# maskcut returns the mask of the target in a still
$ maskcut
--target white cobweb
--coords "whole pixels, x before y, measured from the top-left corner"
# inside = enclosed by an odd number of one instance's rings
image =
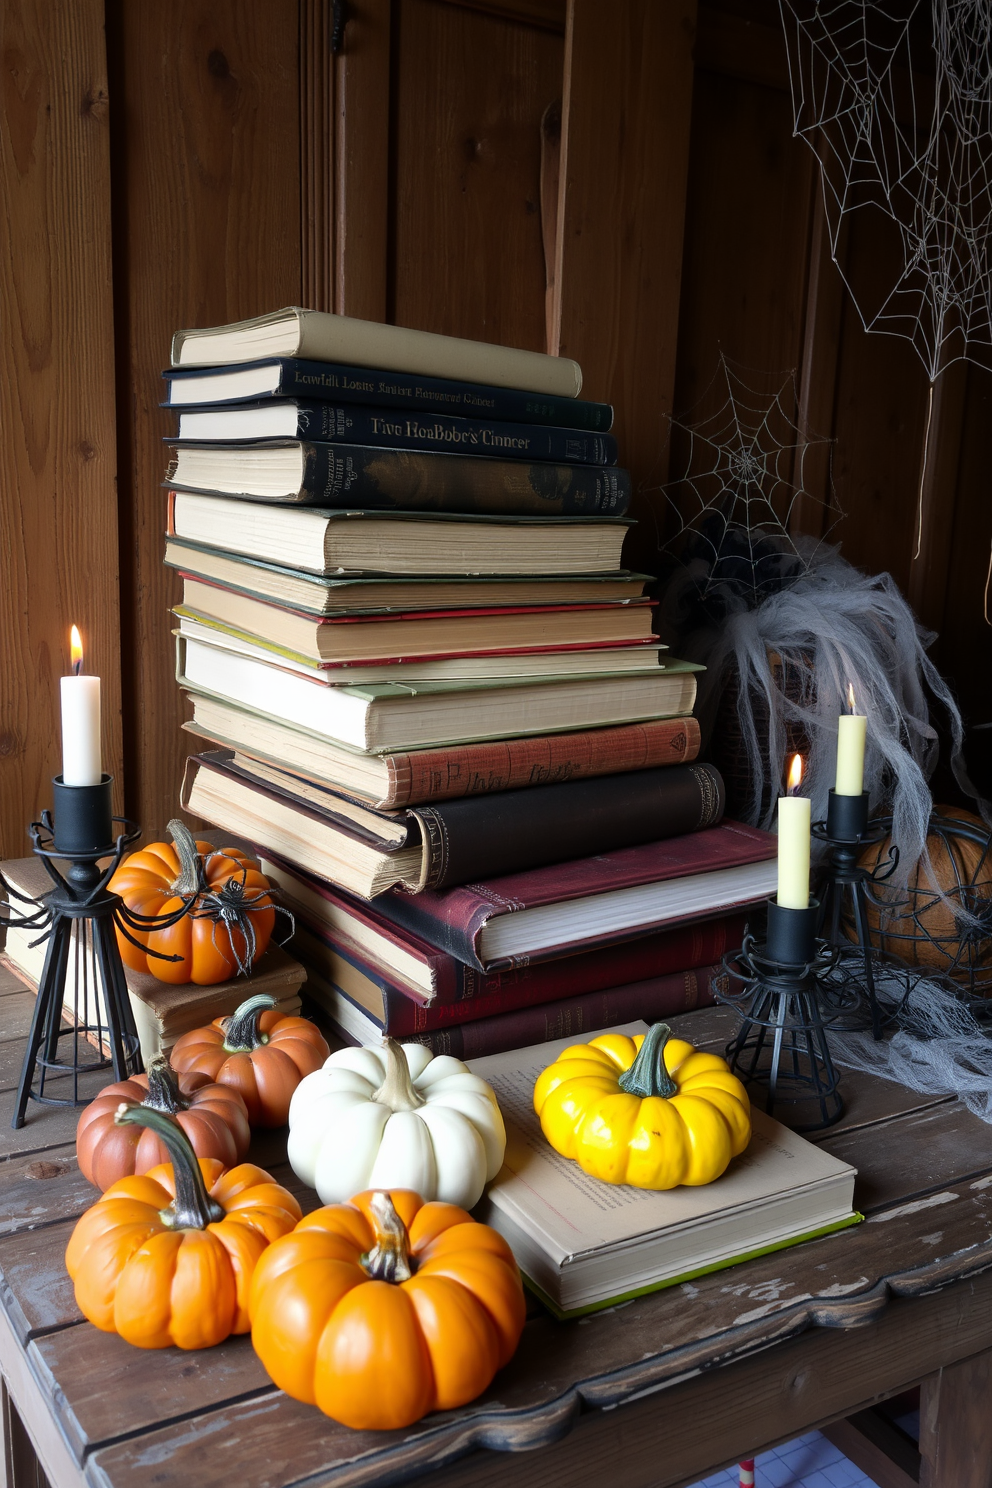
[[[823,529],[839,516],[839,511],[809,489],[807,466],[814,451],[829,450],[832,441],[811,434],[796,420],[797,396],[794,372],[763,390],[753,386],[722,353],[716,373],[695,411],[710,408],[697,422],[671,417],[673,463],[680,472],[663,487],[676,533],[664,546],[679,553],[682,562],[694,566],[702,601],[728,584],[754,605],[784,582],[807,571],[815,555],[816,544],[796,543],[792,536],[799,503],[814,503],[825,511]]]
[[[804,138],[819,159],[832,253],[866,329],[903,335],[913,343],[932,383],[944,368],[962,357],[992,368],[992,0],[779,0],[788,48],[796,134]],[[852,255],[858,275],[845,264],[839,247],[843,227],[859,214],[874,214],[882,230],[871,251]]]

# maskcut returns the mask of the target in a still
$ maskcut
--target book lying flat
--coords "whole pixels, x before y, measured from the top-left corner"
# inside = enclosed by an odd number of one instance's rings
[[[738,822],[728,821],[690,835],[616,850],[538,870],[520,872],[443,891],[412,895],[393,890],[376,902],[377,914],[484,972],[542,960],[551,960],[585,948],[608,945],[661,929],[756,905],[774,891],[777,881],[777,837]]]
[[[636,844],[705,829],[722,817],[725,790],[719,773],[712,765],[696,764],[578,781],[414,807],[398,813],[377,813],[315,787],[302,791],[276,772],[250,773],[222,750],[188,758],[182,800],[185,809],[276,854],[367,899],[398,883],[416,895],[429,887],[437,889]]]
[[[184,409],[179,416],[178,441],[213,441],[228,442],[280,438],[346,443],[353,445],[430,450],[566,464],[616,465],[618,441],[611,435],[536,424],[495,422],[484,418],[403,412],[324,400],[271,398],[250,403]]]
[[[317,785],[327,786],[377,807],[396,807],[576,779],[689,762],[699,753],[699,723],[691,716],[533,737],[512,738],[372,756],[337,744],[318,735],[204,694],[190,693],[193,719],[183,725],[184,730]]]
[[[326,509],[335,507],[516,516],[624,516],[630,501],[630,473],[615,466],[573,465],[493,459],[471,455],[294,440],[272,440],[249,444],[175,443],[165,482],[172,487],[254,500],[312,505]]]
[[[468,1060],[568,1038],[572,1040],[589,1037],[620,1022],[644,1018],[648,1023],[714,1004],[714,989],[726,987],[727,975],[719,964],[651,978],[642,982],[569,997],[551,1003],[524,1006],[515,1011],[466,1020],[437,1029],[398,1036],[405,1042],[421,1042],[435,1053]],[[310,943],[305,933],[299,951],[308,969],[307,996],[330,1018],[343,1042],[379,1047],[384,1030],[347,992],[324,975],[319,961],[310,957]]]
[[[862,1217],[852,1210],[856,1170],[762,1113],[752,1109],[752,1140],[747,1148],[713,1184],[656,1192],[600,1183],[554,1151],[543,1136],[531,1098],[537,1075],[575,1040],[564,1037],[556,1042],[472,1061],[471,1070],[493,1085],[507,1129],[505,1164],[474,1213],[506,1238],[526,1279],[559,1317],[575,1316],[854,1224]],[[627,1034],[647,1032],[642,1021],[610,1030]]]
[[[301,1005],[299,992],[307,973],[299,961],[273,942],[247,978],[237,977],[211,986],[175,985],[162,982],[150,974],[124,968],[144,1065],[169,1050],[181,1035],[235,1011],[239,1004],[254,993],[269,993],[276,997],[280,1014],[297,1014]],[[33,946],[39,932],[12,928],[6,930],[6,945],[0,946],[13,966],[36,988],[43,971],[48,938]],[[34,898],[51,890],[52,883],[38,858],[3,862],[2,873],[12,888]],[[69,958],[64,1005],[71,1018],[75,993],[76,937],[73,933]],[[98,1011],[105,1025],[102,980],[96,987],[97,1006],[92,1005],[93,985],[88,983],[89,1021],[94,1023]]]
[[[280,721],[307,729],[355,749],[380,752],[520,734],[545,734],[572,728],[587,728],[648,718],[684,715],[692,710],[696,689],[694,664],[672,661],[649,672],[585,677],[441,681],[330,686],[267,662],[196,640],[179,637],[178,680],[181,686],[218,697]]]
[[[290,356],[485,384],[573,398],[581,392],[582,376],[579,364],[566,358],[431,333],[292,306],[247,320],[218,327],[178,330],[173,339],[171,360],[174,366],[213,365],[254,360],[274,356]]]
[[[170,493],[169,536],[317,574],[459,575],[570,574],[606,573],[619,570],[622,544],[629,523],[623,519],[491,518],[437,514],[421,515],[307,507],[291,508],[189,492]]]
[[[551,649],[514,649],[381,661],[321,661],[310,654],[289,649],[206,616],[193,615],[180,606],[172,610],[179,622],[174,634],[305,676],[322,685],[404,684],[437,681],[475,681],[555,677],[560,678],[636,672],[656,673],[665,664],[660,653],[664,648],[652,637],[614,643],[559,647]]]
[[[658,643],[652,632],[653,600],[582,605],[444,610],[422,609],[391,615],[316,618],[290,609],[249,598],[215,584],[185,578],[182,604],[174,613],[207,623],[214,621],[243,637],[277,650],[285,650],[318,666],[362,662],[379,664],[513,650],[552,650],[561,647],[617,646],[637,641]]]
[[[350,614],[402,612],[419,609],[459,609],[471,604],[483,607],[579,604],[642,598],[648,577],[640,574],[544,575],[533,578],[460,576],[430,577],[332,578],[170,538],[166,542],[164,562],[189,577],[224,586],[227,590],[318,617]]]
[[[621,943],[582,950],[549,960],[484,973],[377,913],[377,904],[363,904],[284,861],[264,856],[262,869],[298,922],[331,951],[340,951],[348,958],[352,973],[345,980],[332,976],[384,1028],[393,1018],[398,1032],[415,1032],[466,1016],[485,1016],[609,988],[715,962],[741,945],[747,920],[741,912],[650,933]],[[330,975],[331,961],[322,968]]]
[[[166,406],[221,405],[252,399],[299,397],[470,417],[557,426],[573,429],[607,432],[613,424],[612,405],[549,394],[538,396],[523,390],[289,357],[272,357],[224,367],[169,368],[162,375],[167,381]]]

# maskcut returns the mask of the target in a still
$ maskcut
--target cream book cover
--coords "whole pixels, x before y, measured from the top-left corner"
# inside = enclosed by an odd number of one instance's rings
[[[714,1184],[656,1192],[600,1182],[554,1150],[543,1135],[531,1098],[536,1076],[576,1039],[564,1040],[470,1061],[470,1068],[493,1085],[507,1126],[507,1147],[504,1165],[482,1202],[481,1215],[511,1242],[522,1270],[558,1311],[580,1311],[730,1264],[745,1257],[855,1222],[852,1192],[857,1171],[759,1111],[752,1110],[752,1138],[748,1148]],[[638,1021],[610,1031],[628,1034],[645,1033],[648,1025]]]

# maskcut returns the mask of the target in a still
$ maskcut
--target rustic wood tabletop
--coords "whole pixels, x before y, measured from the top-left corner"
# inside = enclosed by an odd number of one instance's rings
[[[431,1470],[433,1488],[600,1484],[615,1479],[622,1458],[624,1488],[673,1488],[809,1428],[850,1415],[923,1380],[922,1481],[931,1488],[987,1488],[992,1481],[992,1444],[986,1403],[992,1342],[992,1131],[952,1098],[926,1097],[867,1076],[845,1075],[846,1114],[819,1142],[859,1169],[855,1200],[867,1223],[574,1322],[559,1324],[534,1303],[517,1355],[478,1402],[397,1433],[354,1433],[274,1389],[245,1336],[205,1352],[141,1351],[93,1328],[79,1314],[62,1259],[72,1224],[95,1197],[73,1158],[76,1111],[31,1106],[23,1129],[11,1130],[10,1109],[34,997],[0,964],[0,1360],[7,1397],[9,1488],[25,1488],[35,1453],[54,1488],[187,1488],[284,1488],[300,1484],[368,1485],[399,1482]],[[283,1132],[260,1134],[249,1154],[311,1208],[317,1204],[286,1163]],[[726,1042],[734,1016],[715,1008],[673,1020],[694,1042],[716,1048]]]

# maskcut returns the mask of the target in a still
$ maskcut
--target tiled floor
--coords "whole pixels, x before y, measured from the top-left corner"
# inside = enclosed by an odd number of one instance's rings
[[[874,1488],[873,1482],[818,1432],[811,1433],[760,1455],[755,1461],[755,1488]],[[739,1474],[735,1468],[718,1472],[706,1478],[697,1488],[738,1488]]]

